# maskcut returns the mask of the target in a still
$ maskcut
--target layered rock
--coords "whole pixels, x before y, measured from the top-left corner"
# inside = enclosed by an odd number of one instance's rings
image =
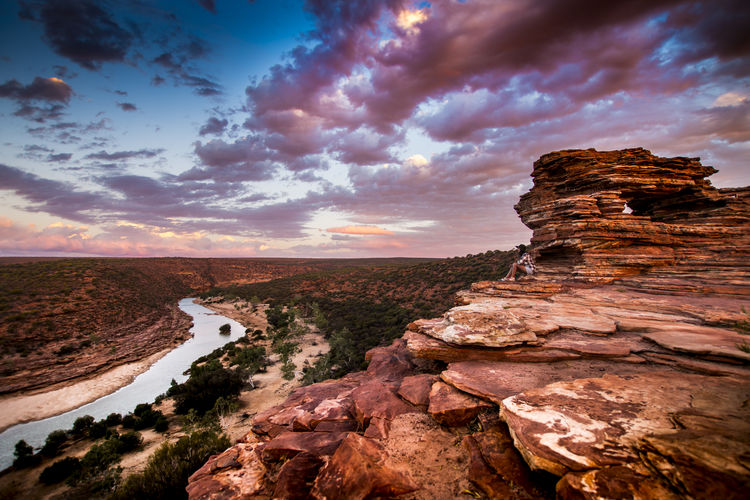
[[[717,171],[713,167],[702,166],[698,158],[664,158],[655,156],[641,148],[617,151],[567,150],[544,155],[534,163],[534,186],[515,207],[523,222],[533,230],[532,244],[540,254],[538,261],[541,275],[557,281],[562,275],[572,280],[602,283],[658,271],[659,279],[640,282],[642,287],[665,288],[674,291],[690,291],[698,287],[726,293],[747,294],[749,277],[746,257],[750,243],[750,189],[718,190],[705,178]]]
[[[609,152],[565,151],[545,155],[534,165],[535,186],[516,207],[524,222],[534,230],[533,245],[539,252],[538,275],[515,282],[479,282],[457,296],[456,306],[439,318],[413,321],[402,339],[368,352],[369,370],[300,389],[283,404],[256,416],[252,436],[213,460],[193,477],[191,498],[218,498],[241,491],[245,498],[355,498],[404,496],[411,499],[455,498],[464,495],[494,498],[746,498],[750,485],[750,339],[739,325],[747,324],[750,307],[750,190],[717,190],[704,178],[715,171],[689,158],[660,159],[641,149]],[[241,479],[238,471],[248,468],[247,479]]]

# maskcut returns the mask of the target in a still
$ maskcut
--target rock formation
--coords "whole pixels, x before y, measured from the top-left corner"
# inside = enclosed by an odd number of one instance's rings
[[[369,370],[296,390],[285,403],[255,416],[253,432],[221,456],[214,457],[190,479],[189,498],[358,498],[391,497],[427,499],[456,498],[467,495],[492,498],[745,498],[750,494],[750,341],[746,335],[750,308],[750,189],[717,190],[704,178],[715,171],[693,158],[658,158],[641,148],[619,151],[572,150],[547,154],[534,164],[534,187],[515,208],[534,233],[531,246],[539,252],[537,275],[514,282],[481,282],[458,294],[456,306],[441,318],[413,321],[402,339],[368,352]]]

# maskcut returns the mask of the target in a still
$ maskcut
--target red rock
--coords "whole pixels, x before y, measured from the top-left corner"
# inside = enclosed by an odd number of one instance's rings
[[[680,325],[675,328],[665,329],[663,331],[644,334],[644,338],[651,340],[662,346],[675,351],[701,355],[715,359],[730,358],[746,361],[750,361],[750,354],[739,349],[737,345],[747,341],[747,337],[735,332],[725,329],[691,325]]]
[[[410,403],[416,406],[422,406],[426,407],[429,403],[429,396],[433,383],[439,378],[435,375],[425,374],[421,374],[404,378],[398,390],[398,395]]]
[[[353,411],[357,421],[366,429],[373,418],[377,419],[376,424],[378,434],[387,433],[387,422],[401,414],[420,411],[407,404],[380,382],[376,380],[362,385],[353,391],[351,396],[353,401]]]
[[[464,425],[471,421],[482,411],[493,408],[494,405],[458,390],[451,386],[440,381],[436,381],[432,387],[429,396],[429,406],[427,411],[435,420],[443,425],[454,427]]]
[[[509,499],[518,498],[513,496],[513,492],[509,484],[498,475],[496,471],[487,464],[482,455],[476,442],[472,436],[464,436],[462,443],[468,452],[470,457],[469,480],[482,490],[489,498],[498,498]]]
[[[476,360],[492,360],[525,363],[541,363],[564,360],[577,359],[582,357],[578,354],[555,349],[537,349],[525,347],[493,348],[474,346],[459,346],[450,344],[432,337],[411,331],[407,331],[404,336],[409,349],[416,358],[432,359],[450,363],[450,362]]]
[[[332,421],[321,421],[314,429],[315,432],[353,432],[358,430],[359,424],[355,420],[349,419],[350,420]]]
[[[472,437],[486,464],[508,484],[512,487],[515,495],[520,498],[533,498],[543,495],[536,486],[528,468],[521,455],[515,448],[506,426],[498,426],[497,428],[473,434]]]
[[[331,455],[336,449],[348,433],[304,432],[285,432],[270,441],[259,446],[258,448],[261,458],[265,463],[276,462],[292,457],[301,452],[306,452],[318,456]]]
[[[676,275],[682,278],[681,291],[688,294],[696,292],[696,285],[703,280],[713,292],[747,295],[750,291],[746,276],[750,246],[748,189],[717,190],[704,178],[716,172],[712,167],[702,166],[697,158],[660,158],[641,148],[617,151],[575,150],[558,151],[544,155],[534,163],[534,188],[523,196],[515,208],[524,223],[534,231],[531,243],[540,254],[537,260],[538,276],[541,280],[561,278],[598,283],[621,278],[631,282],[644,282],[640,275],[647,272],[651,274]],[[679,280],[673,280],[671,286],[663,277],[652,282],[653,286],[668,285],[670,292],[680,287]],[[633,213],[623,213],[627,205]]]
[[[659,460],[647,449],[658,447],[667,469],[675,470],[673,464],[682,461],[693,462],[689,469],[725,471],[721,474],[705,475],[705,479],[731,476],[733,467],[728,462],[742,463],[744,456],[750,456],[750,410],[745,402],[750,398],[750,387],[746,380],[664,372],[642,375],[620,376],[606,375],[601,378],[554,383],[504,400],[501,406],[501,415],[508,425],[517,447],[531,466],[562,476],[569,471],[581,471],[636,463],[644,459],[655,461],[649,469],[659,469]],[[678,432],[693,438],[670,441]],[[711,442],[714,436],[721,436],[723,440]],[[745,470],[742,474],[747,479],[750,475]],[[730,442],[733,446],[715,445]],[[705,435],[708,439],[701,440],[696,437]],[[679,431],[674,430],[676,425],[683,428]]]
[[[353,389],[359,386],[364,377],[351,375],[338,380],[330,380],[297,389],[282,403],[256,415],[253,420],[253,432],[258,435],[274,437],[287,430],[313,430],[321,421],[344,421],[352,418],[351,411],[352,401],[350,396]]]
[[[401,339],[396,339],[390,346],[384,347],[377,347],[368,351],[364,357],[369,363],[367,372],[370,376],[384,381],[395,382],[400,382],[401,379],[413,372],[413,366],[410,360],[411,355],[406,347],[405,341]]]
[[[386,466],[387,456],[383,449],[374,441],[355,434],[350,434],[341,444],[328,463],[320,472],[314,484],[311,497],[321,500],[355,500],[381,497],[390,498],[415,491],[419,488],[407,476]]]
[[[283,465],[279,473],[273,495],[273,498],[288,500],[305,500],[310,498],[310,491],[314,481],[324,462],[319,457],[305,452],[296,455],[290,460]]]
[[[447,383],[465,392],[500,405],[504,399],[524,391],[545,386],[551,383],[588,377],[595,377],[605,373],[614,373],[624,375],[662,371],[664,369],[627,362],[616,362],[603,359],[582,359],[555,363],[537,363],[523,364],[504,362],[482,361],[469,361],[450,364],[441,374],[441,378]]]
[[[638,472],[633,465],[623,465],[582,472],[569,472],[557,484],[557,496],[562,500],[570,499],[581,500],[598,500],[602,498],[622,498],[645,499],[674,500],[684,497],[675,493],[668,485],[657,477],[650,476],[647,471]],[[706,498],[721,498],[711,496]]]
[[[186,490],[191,500],[202,500],[206,499],[219,500],[243,497],[251,497],[264,491],[266,469],[259,459],[255,451],[257,445],[253,443],[239,443],[221,454],[210,458],[201,468],[190,476]]]

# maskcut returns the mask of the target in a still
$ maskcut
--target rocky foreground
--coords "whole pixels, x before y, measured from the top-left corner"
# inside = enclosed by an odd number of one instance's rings
[[[300,498],[337,499],[389,497],[436,499],[468,496],[498,498],[747,498],[750,494],[750,348],[748,340],[750,301],[750,189],[717,190],[704,178],[716,171],[690,158],[659,158],[642,149],[606,152],[579,150],[550,153],[534,163],[534,187],[515,208],[532,230],[539,274],[516,282],[481,282],[457,296],[457,305],[441,318],[414,321],[402,339],[368,352],[369,370],[296,390],[284,403],[255,416],[252,433],[195,472],[187,489],[191,498]]]

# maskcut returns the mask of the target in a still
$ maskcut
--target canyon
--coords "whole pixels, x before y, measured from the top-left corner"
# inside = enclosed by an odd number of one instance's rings
[[[294,390],[285,401],[254,416],[251,431],[192,475],[187,491],[191,499],[224,498],[309,498],[322,499],[392,497],[415,499],[456,498],[747,498],[750,484],[750,315],[750,188],[715,189],[706,178],[716,171],[694,158],[660,158],[641,148],[617,151],[567,150],[544,155],[533,165],[534,186],[514,208],[533,233],[530,251],[536,256],[537,274],[514,281],[480,281],[456,295],[455,306],[437,318],[415,319],[401,338],[367,352],[368,369]]]

